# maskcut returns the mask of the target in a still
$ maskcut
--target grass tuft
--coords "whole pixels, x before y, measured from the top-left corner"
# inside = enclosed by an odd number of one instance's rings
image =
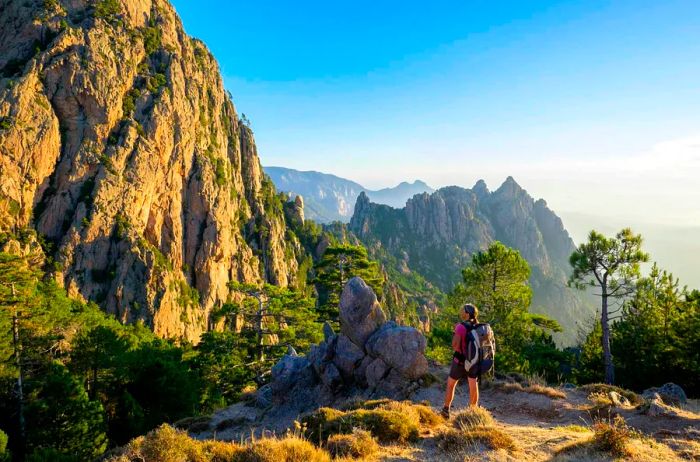
[[[351,434],[340,434],[332,435],[328,438],[326,447],[332,456],[336,457],[369,458],[375,456],[380,449],[377,442],[370,432],[356,428]]]
[[[469,407],[464,410],[456,414],[453,420],[454,426],[459,429],[466,430],[479,427],[491,427],[496,423],[489,411],[481,407]]]
[[[481,444],[492,450],[505,450],[509,452],[513,452],[517,451],[517,447],[514,441],[508,434],[497,428],[493,427],[486,428],[482,427],[481,428],[461,429],[449,428],[437,433],[435,437],[438,448],[443,452],[449,454],[463,453],[470,449],[477,449],[477,445]]]

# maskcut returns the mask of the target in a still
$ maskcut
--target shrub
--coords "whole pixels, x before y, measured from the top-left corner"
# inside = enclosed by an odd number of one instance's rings
[[[563,446],[555,452],[559,455],[593,451],[600,453],[606,453],[611,455],[616,458],[620,458],[624,460],[629,460],[635,456],[635,452],[630,444],[632,440],[641,437],[638,433],[627,425],[623,417],[618,416],[611,420],[598,420],[593,424],[592,429],[594,433],[592,437]]]
[[[470,407],[455,415],[453,423],[455,427],[464,430],[476,428],[491,427],[496,423],[489,411],[481,407]]]
[[[10,453],[7,449],[8,440],[8,436],[0,429],[0,462],[10,461],[11,459]]]
[[[419,434],[418,422],[407,418],[401,413],[396,411],[380,409],[356,409],[345,412],[329,408],[321,408],[303,418],[302,422],[307,429],[307,435],[319,444],[325,437],[336,434],[351,433],[356,427],[369,431],[381,441],[390,442],[404,442],[416,440]]]
[[[371,434],[364,430],[356,429],[350,434],[343,434],[331,435],[327,441],[327,448],[333,457],[343,457],[364,458],[373,457],[379,450],[379,445]]]
[[[494,427],[487,428],[483,428],[460,429],[448,428],[438,433],[435,437],[438,448],[445,453],[461,453],[479,444],[481,444],[491,449],[496,450],[502,449],[512,452],[517,451],[517,446],[511,437],[506,433]]]
[[[0,117],[0,130],[6,130],[12,127],[12,119],[9,117]]]
[[[144,44],[144,48],[147,55],[151,55],[161,47],[162,34],[159,28],[153,25],[145,28],[143,32]]]
[[[98,0],[95,4],[95,17],[107,20],[112,18],[112,17],[121,13],[120,2],[117,0]]]
[[[618,415],[611,421],[606,421],[600,420],[594,423],[593,428],[594,433],[593,442],[598,450],[610,453],[618,457],[627,457],[632,456],[627,448],[627,444],[631,438],[638,436],[635,430],[631,429],[626,423],[623,417]]]

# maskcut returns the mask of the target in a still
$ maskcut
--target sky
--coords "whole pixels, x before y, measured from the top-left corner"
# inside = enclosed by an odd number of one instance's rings
[[[225,85],[231,92],[238,111],[250,118],[263,164],[333,173],[374,189],[420,178],[435,187],[454,184],[469,187],[482,177],[493,190],[510,174],[535,197],[543,197],[555,211],[627,221],[700,228],[700,4],[697,0],[571,1],[446,1],[254,2],[173,0],[188,33],[203,40],[219,61]]]

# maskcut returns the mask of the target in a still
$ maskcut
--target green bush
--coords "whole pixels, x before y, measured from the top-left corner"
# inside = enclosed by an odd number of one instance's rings
[[[11,457],[8,450],[7,451],[8,438],[7,434],[0,430],[0,462],[9,462],[11,459]]]
[[[95,4],[95,17],[106,20],[110,20],[115,16],[121,13],[121,9],[119,0],[98,0]]]

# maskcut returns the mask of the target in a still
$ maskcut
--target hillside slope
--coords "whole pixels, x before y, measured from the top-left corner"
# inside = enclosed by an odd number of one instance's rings
[[[145,320],[160,336],[195,339],[209,326],[209,312],[235,295],[229,287],[229,281],[266,281],[283,286],[295,283],[300,246],[293,238],[285,240],[286,224],[274,187],[262,171],[251,130],[240,122],[232,102],[223,86],[217,63],[201,41],[188,37],[168,0],[33,0],[22,2],[3,0],[0,10],[0,233],[33,227],[50,245],[43,247],[56,260],[54,275],[75,296],[96,302],[123,321]]]

